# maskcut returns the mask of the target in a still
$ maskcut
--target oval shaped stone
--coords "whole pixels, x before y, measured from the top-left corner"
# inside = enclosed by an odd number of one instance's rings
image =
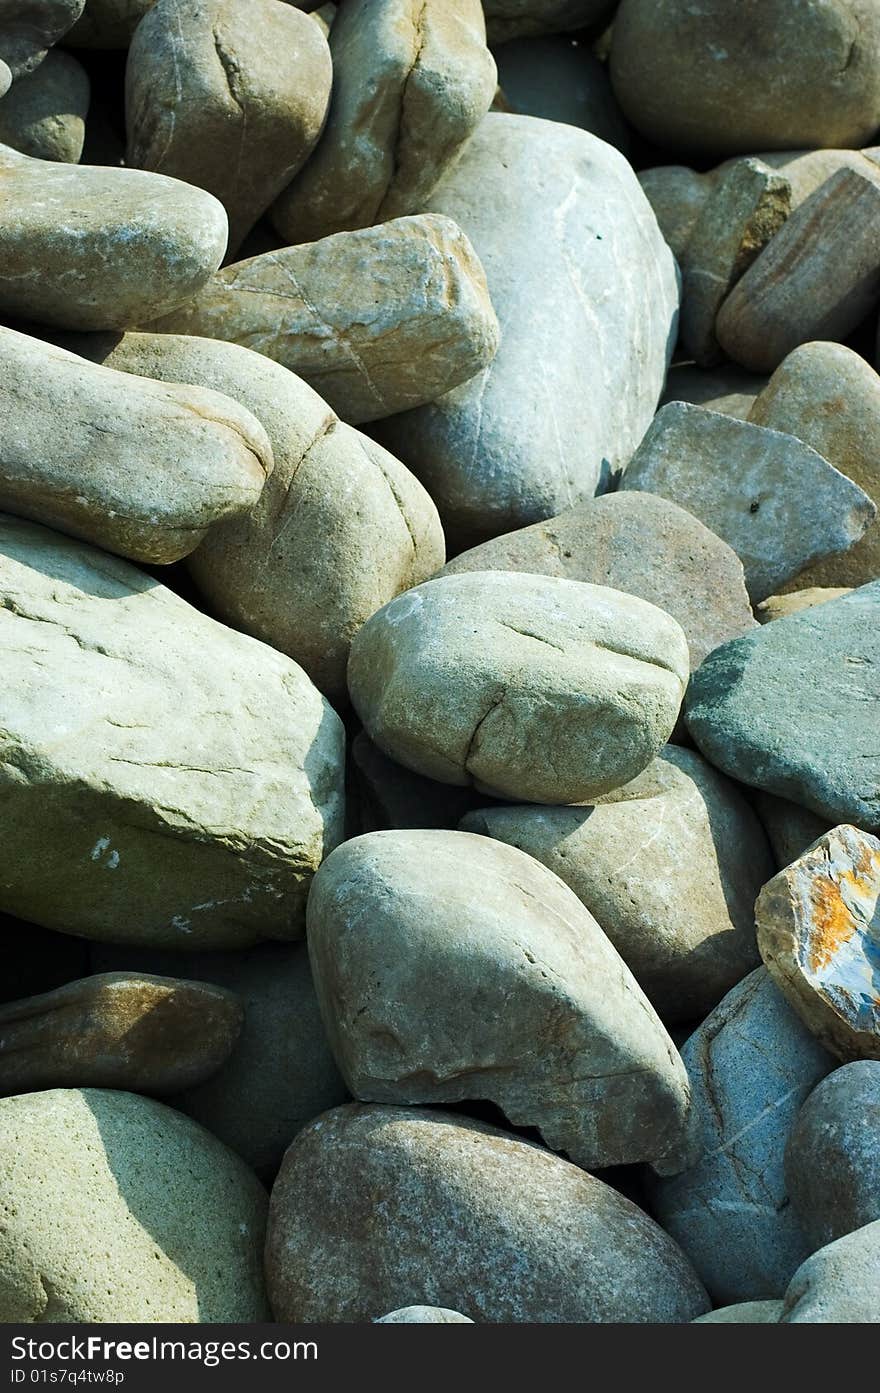
[[[835,1070],[814,1089],[802,1107],[790,1135],[785,1156],[785,1175],[792,1201],[804,1230],[816,1248],[821,1247],[880,1218],[880,1060],[858,1060]]]
[[[86,118],[90,99],[90,83],[86,71],[73,56],[61,50],[50,50],[43,62],[31,73],[19,78],[0,107],[0,142],[34,158],[77,164],[83,151]]]
[[[16,78],[33,71],[45,58],[48,50],[63,37],[81,16],[86,0],[5,0],[0,20],[0,53]]]
[[[812,1254],[795,1273],[785,1294],[781,1323],[846,1323],[861,1324],[880,1323],[880,1221],[875,1221],[841,1238]]]
[[[476,572],[444,576],[408,591],[370,618],[353,640],[348,671],[350,696],[369,735],[387,754],[417,772],[450,784],[478,783],[485,791],[516,799],[550,803],[586,801],[623,784],[640,772],[668,739],[674,725],[690,669],[687,642],[679,625],[667,614],[644,601],[607,588],[563,579],[506,572]]]

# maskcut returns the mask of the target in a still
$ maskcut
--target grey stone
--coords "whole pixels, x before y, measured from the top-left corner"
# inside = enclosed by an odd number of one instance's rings
[[[880,1218],[880,1060],[857,1060],[836,1070],[818,1085],[803,1105],[789,1138],[785,1160],[786,1182],[803,1229],[816,1249]]]
[[[442,1307],[418,1305],[401,1308],[383,1316],[374,1319],[374,1323],[474,1323],[470,1318],[459,1313]]]
[[[781,1297],[792,1274],[810,1250],[788,1198],[783,1169],[785,1144],[801,1103],[816,1084],[834,1067],[834,1062],[791,1010],[764,968],[758,968],[733,989],[681,1049],[688,1072],[692,1089],[690,1154],[682,1155],[683,1170],[669,1162],[651,1189],[652,1210],[661,1224],[687,1253],[715,1301],[721,1304]]]
[[[783,1309],[783,1301],[765,1300],[740,1303],[718,1308],[696,1319],[693,1323],[725,1323],[748,1324],[778,1323]]]
[[[4,656],[4,762],[0,769],[0,818],[4,847],[0,908],[38,923],[90,938],[184,948],[245,946],[265,937],[292,938],[302,934],[304,905],[313,871],[342,835],[343,728],[301,669],[284,656],[207,618],[149,576],[107,554],[14,518],[0,523],[0,647]]]
[[[638,172],[638,180],[654,212],[662,234],[679,262],[683,261],[692,235],[703,208],[711,196],[716,180],[715,170],[700,173],[684,165],[664,165],[649,168]]]
[[[880,840],[844,824],[828,832],[763,887],[755,906],[758,942],[762,958],[781,991],[817,1038],[840,1059],[880,1058]]]
[[[378,436],[421,479],[436,502],[448,534],[467,545],[550,516],[607,488],[612,473],[629,458],[652,418],[676,335],[678,294],[675,264],[628,163],[619,153],[586,132],[530,117],[490,112],[426,206],[459,222],[484,264],[490,294],[502,325],[502,342],[494,361],[472,380],[429,405],[383,423]]]
[[[86,0],[5,0],[0,18],[0,53],[16,79],[34,70],[45,58],[48,50],[61,39],[80,17]]]
[[[630,133],[614,98],[605,66],[596,57],[588,45],[565,36],[511,40],[500,45],[495,53],[499,83],[509,110],[515,113],[557,121],[589,131],[627,154],[631,143]]]
[[[880,581],[835,600],[762,627],[714,651],[691,680],[685,706],[688,729],[702,752],[719,768],[740,781],[802,805],[832,823],[851,822],[870,831],[880,831],[880,755],[877,744],[877,702],[880,697]]]
[[[615,0],[482,0],[491,42],[501,43],[516,37],[558,32],[602,24],[609,18],[614,8]]]
[[[730,545],[743,562],[747,589],[753,600],[762,600],[814,560],[845,549],[859,540],[876,515],[874,501],[809,446],[792,436],[685,403],[673,402],[661,409],[626,469],[620,487],[657,493],[686,507]]]
[[[806,1260],[794,1275],[785,1295],[782,1323],[880,1323],[880,1221],[875,1221],[821,1249]]]
[[[267,1283],[275,1316],[278,1321],[364,1321],[407,1302],[446,1303],[477,1322],[678,1322],[691,1320],[709,1306],[701,1285],[675,1243],[636,1206],[601,1181],[543,1149],[466,1119],[419,1109],[349,1106],[325,1115],[300,1134],[288,1152],[272,1194],[266,1259]]]
[[[308,908],[308,943],[318,997],[333,1052],[352,1094],[363,1101],[415,1104],[490,1099],[515,1126],[535,1126],[548,1145],[586,1169],[658,1159],[680,1149],[688,1103],[687,1080],[676,1049],[632,975],[587,909],[558,877],[517,848],[465,832],[427,831],[378,832],[351,840],[329,857],[315,881]]]
[[[768,835],[779,869],[786,867],[798,857],[814,842],[829,830],[829,822],[811,811],[788,800],[762,790],[753,790],[751,796],[751,801]]]
[[[368,734],[386,754],[427,777],[464,787],[472,782],[493,795],[545,803],[589,801],[635,777],[667,741],[675,723],[689,671],[687,641],[677,621],[647,602],[611,589],[558,578],[492,571],[443,576],[410,590],[375,613],[353,639],[348,672],[350,696]]]
[[[90,97],[90,84],[85,69],[73,56],[60,50],[51,50],[41,64],[31,73],[19,78],[0,106],[0,141],[26,155],[44,160],[77,163],[83,151],[86,120]]]
[[[666,1024],[699,1020],[760,961],[755,940],[753,905],[760,888],[773,873],[774,863],[760,822],[734,786],[694,752],[669,746],[642,774],[592,807],[497,807],[467,814],[460,827],[514,845],[543,863],[572,888],[606,933]]]
[[[875,146],[862,149],[812,149],[764,150],[757,152],[755,157],[785,175],[792,189],[792,210],[796,209],[834,174],[845,168],[875,179],[880,178],[880,147]],[[717,171],[723,171],[728,165],[722,164]]]
[[[755,400],[769,380],[765,375],[752,374],[732,363],[726,363],[711,369],[701,369],[690,363],[681,363],[670,368],[660,403],[661,407],[672,401],[683,401],[747,421]]]

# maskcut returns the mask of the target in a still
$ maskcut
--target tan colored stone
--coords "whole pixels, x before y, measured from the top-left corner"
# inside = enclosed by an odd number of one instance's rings
[[[274,204],[271,216],[276,226],[290,244],[310,241],[420,211],[447,167],[452,164],[490,106],[496,85],[496,66],[485,42],[485,25],[480,0],[345,0],[329,34],[333,66],[333,94],[326,128],[308,165]]]
[[[852,587],[830,588],[811,587],[771,596],[756,605],[755,614],[760,623],[766,623],[781,619],[805,609],[808,609],[850,593]]]
[[[811,342],[796,349],[782,362],[751,409],[750,421],[794,434],[820,452],[827,460],[880,504],[880,377],[860,355],[837,343]],[[875,521],[860,540],[846,552],[815,562],[786,585],[785,590],[811,591],[817,586],[829,590],[825,598],[880,578],[880,525]]]
[[[738,363],[753,371],[773,371],[797,345],[816,339],[842,339],[859,324],[880,298],[880,263],[876,243],[876,227],[880,212],[880,182],[849,169],[840,169],[800,206],[728,295],[716,319],[716,335],[721,348]]]
[[[492,360],[500,335],[481,264],[467,238],[448,217],[426,215],[398,219],[374,228],[336,234],[316,243],[265,253],[219,271],[192,302],[161,321],[144,325],[149,330],[220,338],[257,350],[301,376],[347,421],[354,424],[379,418],[430,400],[471,377]]]
[[[683,261],[692,234],[703,208],[711,195],[716,181],[715,171],[700,173],[684,165],[654,166],[638,173],[638,180],[655,213],[661,232],[677,259]]]
[[[73,56],[60,50],[51,50],[41,64],[31,73],[19,78],[14,87],[0,106],[0,142],[33,158],[77,164],[82,153],[85,136],[85,122],[90,100],[90,83],[84,68]]]
[[[880,839],[847,824],[832,829],[764,887],[755,906],[759,949],[767,967],[790,1004],[825,1047],[844,1061],[861,1058],[880,1059]]]
[[[209,191],[224,205],[230,222],[227,256],[231,258],[252,226],[303,166],[318,141],[327,113],[333,76],[329,49],[317,26],[300,10],[276,0],[194,0],[183,6],[179,0],[156,0],[132,37],[126,69],[127,165],[172,176]]]
[[[10,89],[13,79],[11,70],[4,61],[0,58],[0,97],[4,97]]]
[[[863,150],[841,149],[762,150],[754,156],[784,175],[792,189],[792,210],[796,209],[834,174],[845,167],[873,179],[880,179],[880,147],[874,146]],[[733,161],[726,161],[713,172],[721,175]]]
[[[0,314],[78,330],[121,328],[170,312],[196,294],[220,264],[226,244],[227,228],[224,208],[208,193],[160,175],[138,170],[60,164],[31,158],[0,145],[0,176],[5,194],[0,211]]]
[[[5,1095],[56,1087],[101,1087],[156,1094],[171,1094],[203,1081],[217,1071],[234,1048],[243,1018],[242,1007],[234,993],[200,983],[167,977],[109,973],[74,981],[47,994],[13,1002],[0,1008],[0,1092]]]
[[[0,14],[0,53],[15,78],[19,77],[34,70],[44,59],[48,50],[61,39],[79,18],[84,8],[85,0],[5,0]]]

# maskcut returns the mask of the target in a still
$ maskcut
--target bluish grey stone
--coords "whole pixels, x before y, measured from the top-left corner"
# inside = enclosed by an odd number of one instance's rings
[[[880,1323],[880,1219],[839,1239],[814,1253],[796,1272],[786,1293],[781,1323]]]
[[[815,1247],[824,1246],[852,1231],[880,1219],[880,1060],[862,1059],[839,1068],[822,1081],[805,1101],[789,1138],[785,1160],[786,1177],[793,1205],[807,1234]]]

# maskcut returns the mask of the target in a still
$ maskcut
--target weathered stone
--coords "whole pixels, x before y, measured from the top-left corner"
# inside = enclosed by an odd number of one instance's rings
[[[732,547],[743,563],[746,586],[753,601],[762,600],[815,559],[846,549],[860,539],[877,514],[872,499],[808,445],[793,436],[678,401],[662,407],[626,469],[620,488],[654,492],[686,507]]]
[[[349,1106],[325,1115],[299,1135],[288,1152],[272,1194],[267,1245],[267,1283],[275,1316],[278,1321],[362,1321],[407,1301],[446,1302],[473,1320],[495,1322],[678,1322],[690,1320],[708,1307],[704,1291],[677,1246],[636,1206],[601,1181],[539,1147],[466,1119],[419,1109]]]
[[[225,207],[229,221],[228,255],[234,253],[249,230],[306,162],[321,134],[328,109],[333,72],[327,42],[316,25],[300,10],[276,0],[198,0],[182,6],[178,0],[156,0],[133,34],[126,70],[127,164],[182,179],[211,192]]]
[[[586,26],[601,25],[610,17],[616,0],[483,0],[490,40],[500,44],[517,37],[567,31]]]
[[[652,142],[716,155],[805,146],[858,146],[873,136],[880,125],[880,14],[866,0],[804,0],[793,7],[789,0],[763,0],[757,5],[731,4],[729,0],[702,0],[698,6],[683,0],[623,0],[615,14],[611,54],[611,74],[617,96],[628,118]]]
[[[617,106],[605,68],[588,46],[564,36],[513,40],[500,45],[495,54],[499,82],[509,110],[515,113],[557,121],[586,130],[627,153],[631,144],[630,132]]]
[[[774,862],[760,822],[734,786],[694,752],[669,746],[642,774],[592,807],[496,807],[465,815],[460,827],[508,843],[536,858],[568,884],[605,932],[666,1024],[700,1020],[732,986],[760,963],[755,939],[753,905],[760,888],[774,872]]]
[[[345,420],[355,425],[426,402],[474,376],[494,357],[500,330],[489,298],[483,269],[469,240],[448,217],[416,216],[362,230],[341,233],[311,244],[265,253],[226,268],[213,277],[192,303],[147,328],[161,332],[202,335],[227,340],[256,350],[302,376]]]
[[[176,978],[110,973],[77,980],[46,994],[16,1001],[0,1008],[0,1093],[7,1094],[57,1087],[100,1087],[160,1094],[172,1094],[215,1074],[235,1046],[242,1020],[242,1008],[233,993]]]
[[[343,423],[307,385],[282,366],[237,345],[199,337],[130,333],[121,336],[71,335],[63,342],[111,368],[167,381],[183,381],[227,393],[254,414],[268,431],[275,467],[257,505],[247,513],[214,528],[189,559],[190,572],[220,618],[294,658],[334,703],[347,702],[345,671],[351,638],[364,621],[397,593],[428,578],[442,563],[445,553],[442,531],[434,504],[414,477],[380,445]]]
[[[485,805],[486,799],[473,789],[444,784],[419,775],[390,759],[361,730],[351,743],[351,771],[355,786],[359,833],[381,830],[431,828],[454,830],[467,812]]]
[[[847,824],[834,828],[764,886],[755,906],[758,942],[762,958],[781,991],[817,1038],[840,1059],[880,1058],[880,840]]]
[[[127,48],[140,21],[156,0],[85,0],[85,8],[80,18],[65,38],[65,43],[73,47],[100,49],[122,49]]]
[[[0,1100],[0,1190],[5,1218],[0,1240],[0,1318],[5,1322],[248,1322],[268,1319],[260,1264],[267,1202],[264,1189],[245,1165],[215,1138],[168,1106],[130,1093],[89,1089],[38,1092]]]
[[[85,0],[5,0],[0,18],[0,51],[13,76],[17,78],[34,70],[45,58],[48,50],[61,39],[79,18],[84,8]]]
[[[755,615],[762,624],[774,621],[841,597],[852,592],[852,588],[822,588],[813,587],[806,589],[800,589],[772,596],[755,606]]]
[[[678,295],[674,261],[628,163],[619,153],[586,132],[530,117],[493,113],[484,120],[455,169],[443,179],[427,206],[458,221],[483,261],[493,303],[504,327],[496,359],[478,376],[430,405],[382,424],[379,437],[425,484],[438,506],[447,534],[467,545],[550,516],[607,488],[612,472],[629,458],[652,418],[675,339]]]
[[[693,1323],[736,1323],[749,1324],[778,1323],[783,1309],[783,1302],[775,1300],[765,1300],[740,1303],[719,1308],[697,1318]]]
[[[807,1259],[794,1275],[785,1296],[781,1323],[880,1323],[880,1221],[876,1221],[826,1246]]]
[[[786,867],[799,857],[808,847],[830,829],[828,822],[811,811],[785,799],[761,790],[753,790],[752,803],[767,832],[779,869]]]
[[[350,696],[368,734],[388,755],[425,776],[456,785],[475,784],[487,792],[514,799],[567,804],[596,798],[639,774],[668,739],[676,720],[689,669],[686,638],[675,620],[651,604],[618,591],[563,579],[504,572],[482,572],[441,577],[398,596],[369,620],[353,639],[348,671]]]
[[[453,164],[491,103],[496,87],[496,67],[485,41],[485,23],[479,0],[346,0],[334,22],[329,39],[333,65],[333,94],[326,128],[308,165],[274,204],[272,221],[289,243],[310,242],[334,233],[420,212],[447,167]]]
[[[842,168],[800,206],[729,293],[715,320],[716,337],[724,352],[749,370],[772,372],[796,346],[815,339],[843,339],[871,311],[880,297],[880,259],[877,255],[875,231],[880,211],[880,181]]]
[[[782,362],[751,409],[750,421],[796,435],[819,452],[874,499],[880,501],[880,377],[860,355],[837,343],[813,342],[796,349]],[[811,565],[787,587],[857,587],[880,577],[880,528],[875,520],[862,539],[846,552]]]
[[[660,401],[661,407],[672,401],[683,401],[741,419],[747,419],[756,398],[769,380],[767,376],[748,373],[734,364],[726,363],[712,369],[701,369],[692,364],[676,364],[670,369]]]
[[[690,513],[658,495],[633,491],[608,494],[582,503],[546,521],[493,539],[457,556],[445,567],[444,574],[489,570],[524,571],[606,586],[646,600],[669,613],[681,626],[688,641],[692,670],[718,645],[755,627],[744,584],[742,564],[731,548]]]
[[[638,180],[654,212],[662,234],[678,261],[683,261],[688,245],[703,208],[711,196],[716,180],[715,171],[700,173],[684,165],[654,166],[638,173]]]
[[[837,1069],[815,1088],[802,1107],[789,1138],[785,1160],[786,1181],[792,1201],[803,1228],[814,1247],[819,1248],[880,1218],[880,1061],[863,1059]]]
[[[226,243],[226,217],[222,206],[210,194],[164,176],[138,170],[68,165],[32,159],[4,146],[0,148],[0,173],[5,198],[0,216],[0,313],[79,330],[126,327],[164,314],[193,297],[220,263]]]
[[[559,878],[517,848],[467,833],[433,830],[380,832],[350,840],[332,854],[316,877],[308,908],[308,943],[318,997],[334,1056],[353,1095],[363,1101],[416,1104],[490,1099],[514,1125],[536,1127],[547,1144],[586,1169],[660,1158],[681,1146],[688,1101],[686,1077],[676,1050],[638,984],[592,916]]]
[[[155,580],[116,558],[14,518],[0,522],[0,647],[3,653],[3,762],[0,766],[0,823],[4,848],[0,908],[38,923],[91,938],[189,948],[245,946],[265,937],[292,938],[302,934],[304,903],[313,871],[342,834],[343,731],[340,721],[297,666],[284,656],[205,617]]]
[[[447,1308],[432,1306],[417,1305],[402,1308],[381,1317],[375,1318],[373,1323],[474,1323],[471,1319]]]
[[[232,398],[195,386],[167,385],[95,365],[43,341],[0,327],[0,410],[6,425],[0,445],[0,508],[51,526],[141,562],[166,563],[178,560],[196,547],[214,522],[252,509],[273,466],[272,446],[260,422]]]
[[[19,79],[0,107],[0,142],[30,156],[44,160],[77,163],[82,153],[85,136],[85,121],[90,101],[90,83],[84,68],[73,56],[59,50],[52,50],[35,70]]]
[[[244,1009],[243,1025],[233,1052],[213,1076],[174,1095],[173,1106],[199,1122],[244,1159],[265,1182],[270,1184],[293,1137],[319,1114],[348,1100],[350,1096],[334,1062],[322,1023],[305,944],[263,944],[253,949],[235,952],[192,954],[129,948],[100,944],[91,947],[93,969],[185,974],[199,982],[212,982],[234,994]]]
[[[787,219],[791,206],[791,187],[786,179],[756,158],[739,159],[720,175],[698,218],[688,243],[683,266],[681,325],[680,336],[684,348],[700,366],[710,366],[724,358],[715,336],[715,318],[727,294]]]
[[[692,678],[686,702],[687,726],[697,745],[717,767],[742,782],[789,799],[834,823],[848,822],[880,832],[880,753],[877,742],[877,702],[880,698],[880,582],[874,582],[840,598],[762,627],[715,650]]]
[[[691,1082],[691,1151],[680,1159],[687,1166],[677,1174],[671,1161],[652,1188],[652,1209],[662,1226],[685,1250],[715,1300],[720,1304],[781,1297],[793,1272],[808,1254],[809,1246],[788,1200],[783,1169],[784,1147],[801,1103],[816,1084],[834,1067],[834,1062],[789,1007],[764,968],[758,968],[734,988],[681,1049]]]

